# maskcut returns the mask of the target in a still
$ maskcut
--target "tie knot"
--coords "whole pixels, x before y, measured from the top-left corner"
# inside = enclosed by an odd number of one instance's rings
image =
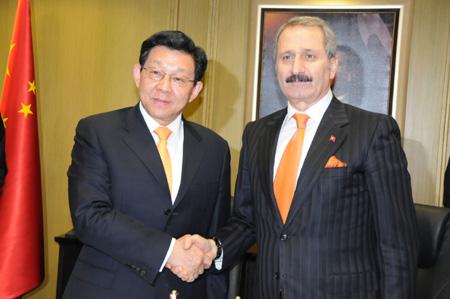
[[[305,114],[303,114],[297,113],[293,116],[296,121],[297,125],[297,128],[306,128],[306,124],[309,118],[309,116]]]
[[[159,139],[163,141],[167,141],[167,140],[172,132],[169,128],[165,127],[159,127],[153,131],[158,135]]]

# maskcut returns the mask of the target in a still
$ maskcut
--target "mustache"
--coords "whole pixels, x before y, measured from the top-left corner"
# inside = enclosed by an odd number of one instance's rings
[[[304,74],[293,74],[286,79],[286,83],[299,82],[312,82],[313,78]]]

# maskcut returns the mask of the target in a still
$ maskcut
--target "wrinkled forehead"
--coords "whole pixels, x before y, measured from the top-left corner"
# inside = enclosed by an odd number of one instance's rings
[[[163,46],[157,46],[152,48],[149,54],[145,63],[146,66],[160,67],[164,68],[170,71],[176,71],[193,72],[195,69],[195,64],[194,60],[190,54],[183,51],[178,50],[170,48]]]
[[[309,49],[322,50],[326,51],[325,35],[322,29],[318,26],[291,25],[286,27],[283,31],[281,31],[278,37],[276,48],[276,54],[283,51],[296,48],[296,49],[300,48]]]

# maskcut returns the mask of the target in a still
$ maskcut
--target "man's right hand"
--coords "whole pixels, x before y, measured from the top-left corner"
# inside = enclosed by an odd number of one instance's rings
[[[214,240],[210,239],[206,239],[199,235],[195,234],[186,238],[185,245],[185,249],[188,249],[194,246],[200,249],[204,252],[205,255],[204,260],[204,264],[205,270],[209,268],[216,257],[217,255],[217,251],[218,249]]]
[[[191,282],[204,272],[204,269],[208,269],[211,265],[217,253],[217,248],[214,241],[209,239],[206,239],[198,235],[186,235],[176,240],[174,248],[166,264],[167,269],[168,268],[181,279],[186,282]]]

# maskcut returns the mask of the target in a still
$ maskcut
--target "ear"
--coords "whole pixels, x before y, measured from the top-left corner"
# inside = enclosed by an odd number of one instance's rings
[[[135,64],[133,67],[133,78],[135,82],[137,88],[139,88],[140,84],[141,72],[141,68],[140,64]]]
[[[330,80],[334,79],[335,78],[338,67],[338,61],[336,57],[333,57],[329,59],[330,75]]]
[[[201,91],[203,87],[203,83],[201,81],[197,81],[191,92],[190,99],[189,98],[189,103],[190,103],[195,100]]]

